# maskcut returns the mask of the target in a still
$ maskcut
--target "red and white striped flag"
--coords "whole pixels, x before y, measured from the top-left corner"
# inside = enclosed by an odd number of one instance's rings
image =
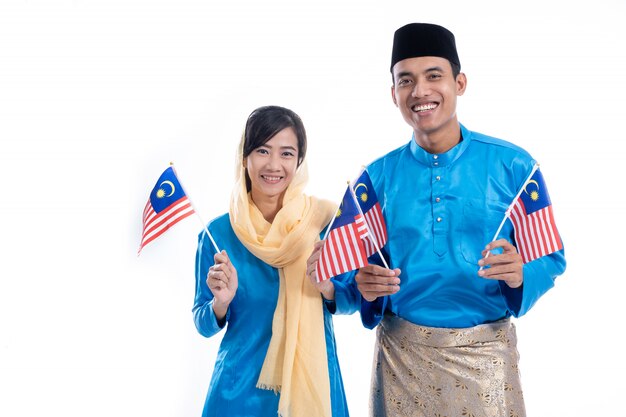
[[[547,188],[538,167],[525,183],[519,195],[510,206],[510,218],[514,227],[514,232],[517,248],[525,264],[536,259],[550,254],[563,248],[561,239],[555,224],[552,207]]]
[[[316,268],[317,281],[320,282],[349,271],[355,270],[367,265],[367,256],[364,245],[364,239],[367,235],[367,227],[363,215],[359,213],[351,190],[348,187],[341,203],[321,251]]]
[[[159,178],[149,197],[143,213],[143,231],[140,246],[138,251],[138,255],[145,246],[157,238],[178,222],[193,214],[194,210],[181,185],[180,184],[172,167],[168,167]]]
[[[368,257],[375,253],[387,243],[387,233],[386,224],[383,216],[381,207],[367,170],[363,170],[362,174],[359,177],[354,183],[353,188],[356,198],[367,223],[370,232],[364,242],[366,252]]]

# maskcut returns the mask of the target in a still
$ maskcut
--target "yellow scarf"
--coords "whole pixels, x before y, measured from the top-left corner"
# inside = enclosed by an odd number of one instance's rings
[[[302,191],[308,179],[306,166],[302,163],[284,196],[283,205],[272,223],[268,223],[246,192],[245,176],[240,145],[235,187],[232,194],[230,209],[230,221],[235,233],[244,246],[258,258],[278,269],[280,278],[278,300],[273,319],[271,340],[257,384],[258,388],[280,391],[278,414],[282,417],[299,417],[310,416],[331,417],[330,388],[321,295],[306,275],[306,262],[312,251],[314,242],[319,240],[319,233],[330,220],[335,211],[332,203],[304,195]]]

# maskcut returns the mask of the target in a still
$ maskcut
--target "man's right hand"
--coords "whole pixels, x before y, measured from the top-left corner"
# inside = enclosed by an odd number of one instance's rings
[[[379,297],[394,294],[400,290],[400,280],[398,277],[401,272],[398,268],[392,270],[376,265],[369,264],[359,270],[356,276],[357,287],[364,299],[371,302]]]

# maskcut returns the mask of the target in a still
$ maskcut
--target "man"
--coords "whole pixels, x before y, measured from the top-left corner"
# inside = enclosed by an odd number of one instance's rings
[[[355,280],[362,298],[361,315],[364,325],[370,329],[378,326],[372,380],[370,411],[371,416],[526,416],[519,377],[515,329],[509,318],[522,316],[554,283],[555,278],[566,270],[563,249],[524,264],[515,244],[513,225],[507,220],[496,240],[492,239],[509,206],[533,169],[535,162],[526,151],[510,143],[471,131],[458,122],[455,101],[466,91],[467,79],[461,68],[453,34],[439,25],[412,23],[395,31],[391,64],[393,102],[414,132],[410,142],[375,161],[367,168],[387,221],[388,239],[384,251],[392,270],[371,263],[358,271]],[[314,252],[310,264],[317,260]]]

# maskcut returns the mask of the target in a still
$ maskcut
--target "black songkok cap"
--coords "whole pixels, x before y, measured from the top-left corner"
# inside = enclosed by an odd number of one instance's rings
[[[409,58],[427,56],[434,56],[448,59],[452,63],[456,63],[460,68],[460,61],[457,53],[454,35],[447,29],[439,25],[424,23],[410,23],[396,30],[394,35],[391,64],[390,70],[393,72],[393,66],[400,61]]]

